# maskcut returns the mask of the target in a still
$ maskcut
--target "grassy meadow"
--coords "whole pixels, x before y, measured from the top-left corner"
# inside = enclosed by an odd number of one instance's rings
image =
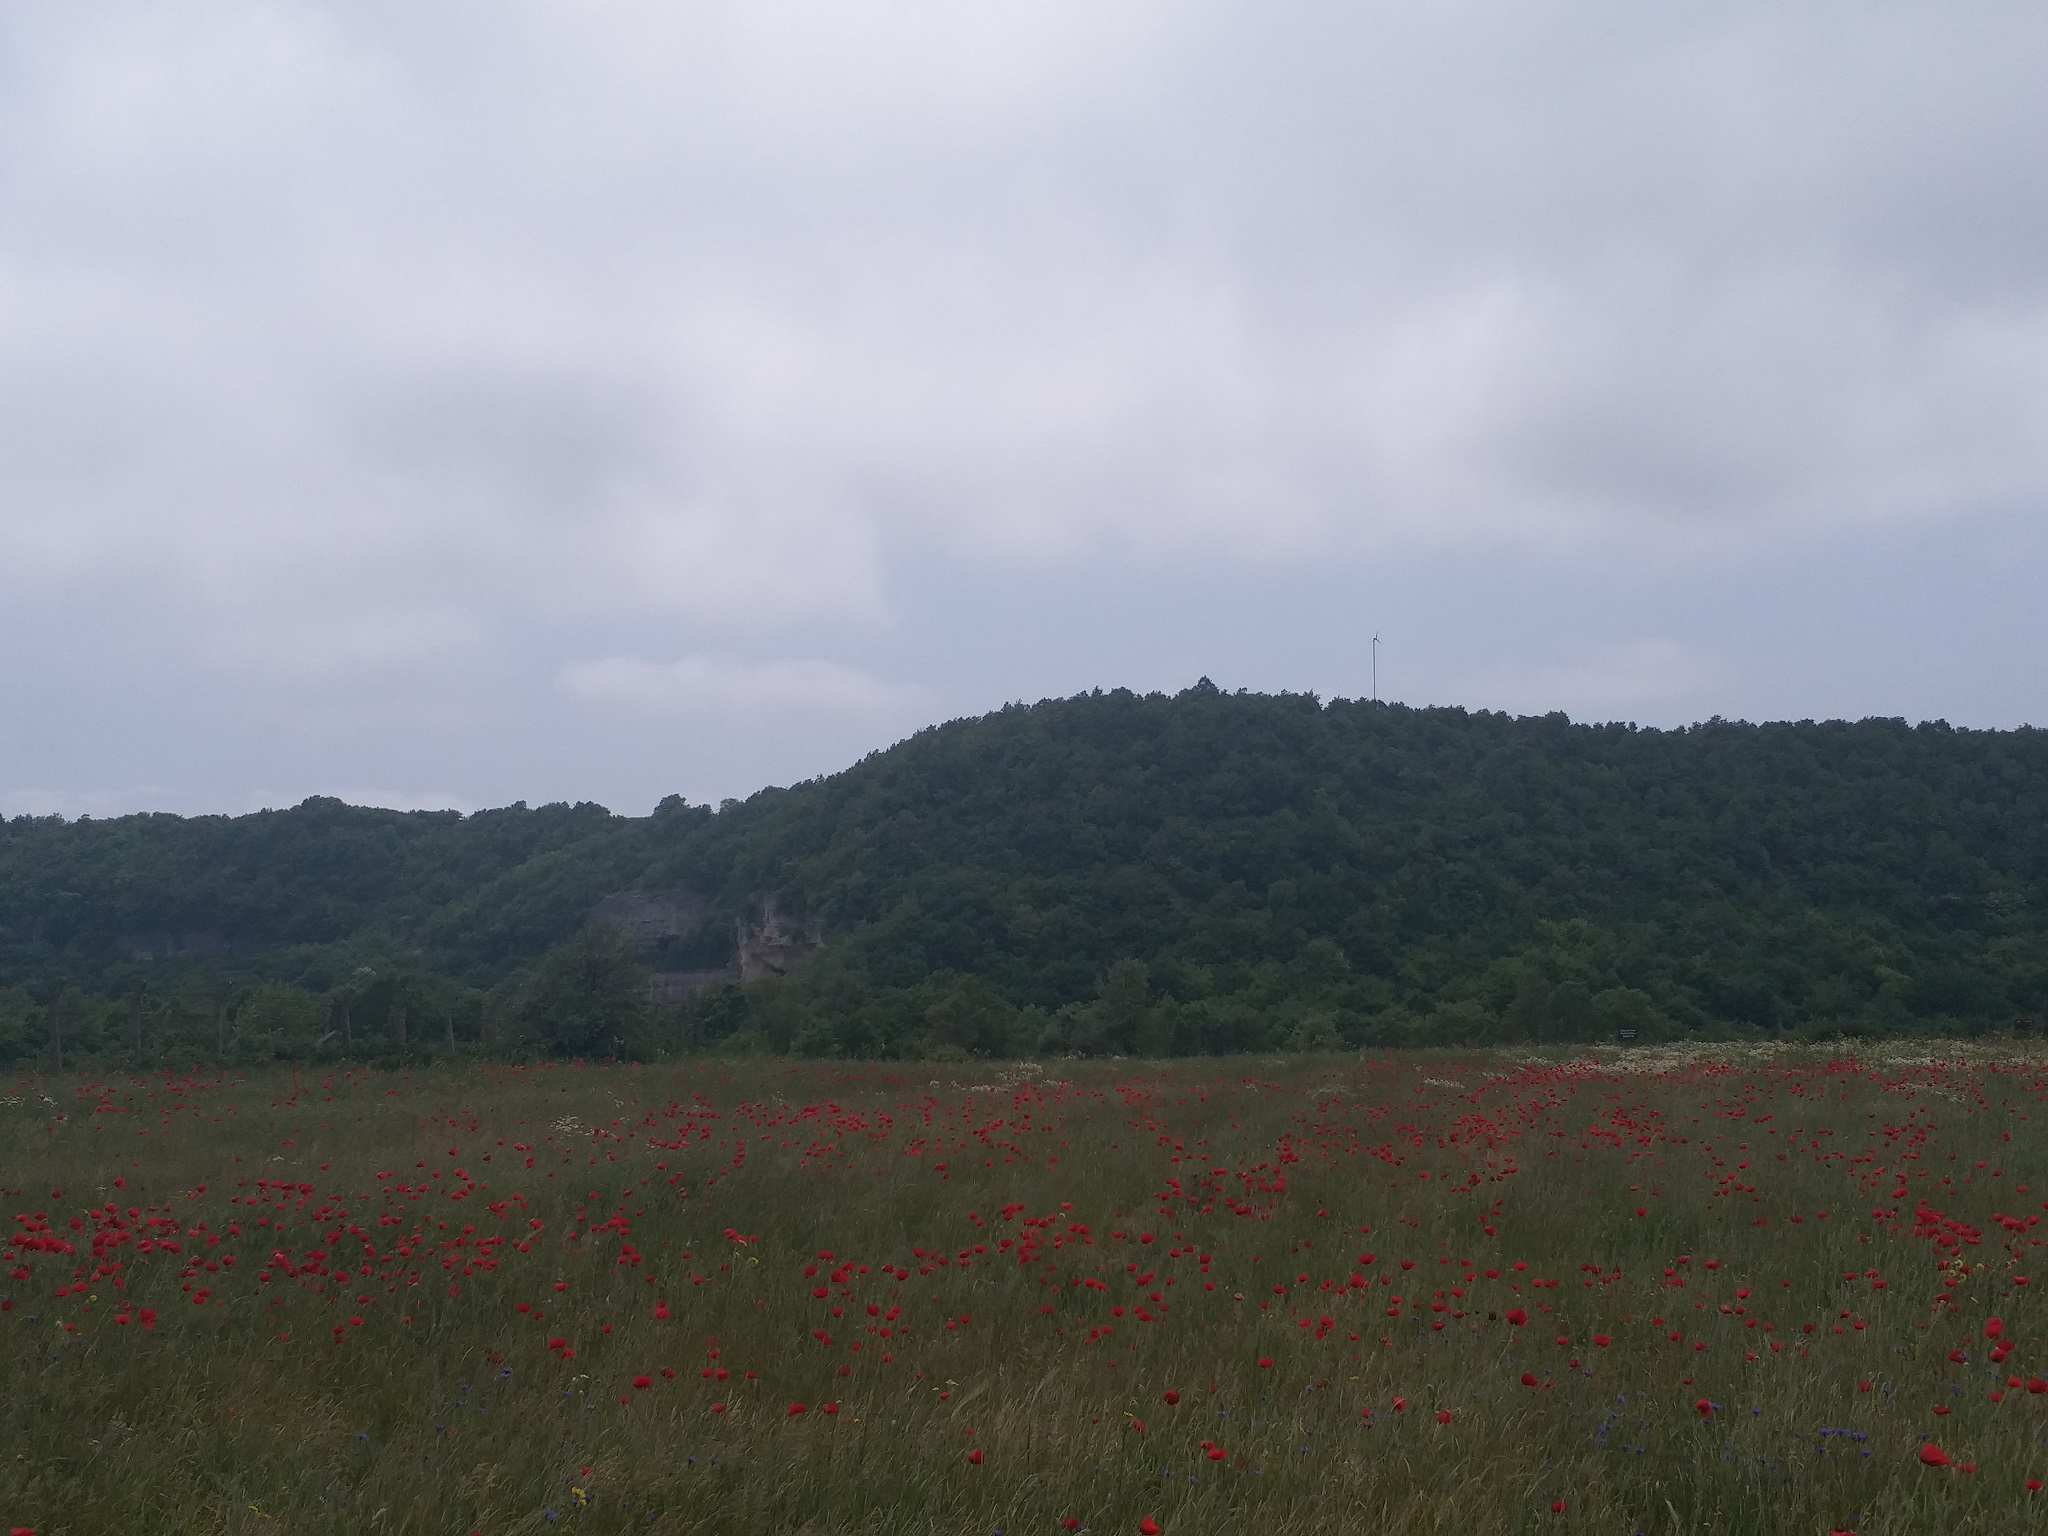
[[[0,1271],[0,1526],[58,1533],[483,1532],[1139,1533],[2015,1531],[2047,1527],[2048,1395],[2038,1217],[2048,1208],[2048,1058],[1948,1045],[1851,1057],[1768,1049],[964,1064],[705,1063],[13,1077],[0,1089],[0,1177],[10,1229]]]

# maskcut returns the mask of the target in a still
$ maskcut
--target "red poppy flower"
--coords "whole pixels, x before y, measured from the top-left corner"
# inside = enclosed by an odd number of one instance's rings
[[[1568,1502],[1562,1499],[1552,1501],[1551,1512],[1557,1515],[1563,1515],[1568,1509]]]
[[[807,1411],[804,1403],[796,1402],[789,1405],[786,1416],[792,1418],[803,1414]]]
[[[1708,1418],[1712,1416],[1714,1408],[1710,1400],[1706,1398],[1699,1398],[1695,1404],[1695,1408],[1702,1418]]]
[[[635,1377],[632,1384],[636,1390],[648,1390],[652,1384],[651,1377],[643,1374]]]
[[[1206,1455],[1209,1460],[1221,1462],[1226,1458],[1226,1452],[1220,1447],[1212,1444],[1206,1450]]]
[[[984,1457],[981,1449],[977,1447],[967,1451],[967,1460],[970,1465],[978,1466],[982,1465]]]
[[[1269,1357],[1260,1357],[1257,1363],[1261,1369],[1269,1369],[1273,1367],[1274,1361]]]
[[[1177,1390],[1168,1389],[1162,1393],[1162,1400],[1169,1406],[1176,1405],[1180,1399]]]
[[[1605,1349],[1610,1346],[1611,1340],[1609,1336],[1602,1334],[1594,1334],[1592,1340],[1596,1347]]]
[[[1920,1462],[1926,1467],[1937,1468],[1950,1465],[1950,1460],[1942,1450],[1931,1442],[1922,1443],[1918,1454]]]
[[[1161,1536],[1162,1528],[1153,1517],[1148,1515],[1142,1518],[1138,1528],[1142,1536]]]
[[[1507,1312],[1506,1319],[1512,1326],[1519,1327],[1524,1326],[1527,1321],[1526,1311],[1516,1308]]]
[[[1526,1387],[1533,1388],[1538,1385],[1538,1378],[1532,1373],[1524,1372],[1521,1377],[1521,1384]]]
[[[1994,1317],[1987,1320],[1984,1326],[1984,1337],[1995,1339],[2003,1333],[2003,1324],[2001,1319]]]
[[[1436,1415],[1436,1420],[1439,1425],[1447,1425],[1452,1422],[1453,1416],[1450,1410],[1440,1408]]]

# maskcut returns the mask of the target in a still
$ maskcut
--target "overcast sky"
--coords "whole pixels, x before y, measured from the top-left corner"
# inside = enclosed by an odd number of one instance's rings
[[[2048,6],[2015,4],[1452,0],[1423,4],[996,3],[73,0],[0,9],[0,811],[242,810],[323,793],[402,807],[592,799],[638,813],[668,792],[711,801],[835,769],[930,722],[1101,685],[1369,692],[1375,632],[1383,698],[1652,723],[1882,714],[1999,726],[2048,721]]]

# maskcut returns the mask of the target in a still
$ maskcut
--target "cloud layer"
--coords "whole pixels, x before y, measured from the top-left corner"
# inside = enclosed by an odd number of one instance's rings
[[[635,713],[741,719],[805,716],[848,717],[906,729],[916,727],[930,702],[918,689],[885,683],[855,668],[820,660],[785,660],[751,663],[694,655],[664,664],[626,656],[565,667],[562,680],[566,692],[580,701]]]
[[[1241,571],[1576,570],[1650,583],[1889,535],[2039,518],[2048,481],[2048,139],[2037,130],[2048,13],[2023,4],[1641,7],[1610,0],[1405,6],[748,4],[126,4],[13,10],[0,23],[0,597],[6,659],[98,699],[62,752],[0,738],[0,786],[103,773],[79,792],[161,782],[116,716],[135,681],[290,734],[244,749],[315,781],[336,739],[353,741],[352,782],[451,783],[549,729],[550,711],[903,724],[907,708],[981,708],[1037,681],[1029,661],[942,662],[977,642],[924,620],[954,579],[1057,588],[1085,566]],[[1744,695],[1742,669],[1668,633],[1590,633],[1566,619],[1533,658],[1518,647],[1441,677],[1586,701]],[[199,799],[277,780],[194,747],[178,781]],[[1059,681],[1117,683],[1138,665],[1112,614],[1093,614],[1095,673]],[[440,756],[410,769],[392,731],[425,729]],[[659,770],[729,785],[738,757]]]

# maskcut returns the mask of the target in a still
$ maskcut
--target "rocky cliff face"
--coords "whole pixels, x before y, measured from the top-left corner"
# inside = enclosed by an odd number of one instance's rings
[[[698,992],[731,980],[752,981],[785,974],[822,947],[822,936],[815,926],[792,921],[780,911],[773,896],[763,896],[737,926],[736,966],[721,970],[674,971],[656,970],[648,979],[649,1001],[656,1006],[676,1006]],[[590,924],[613,928],[627,935],[641,954],[656,963],[671,944],[695,933],[711,908],[704,898],[686,889],[658,891],[625,891],[607,898],[590,913]]]
[[[612,927],[626,934],[642,952],[654,952],[694,931],[709,910],[709,902],[687,888],[658,891],[622,891],[607,898],[591,912],[589,922],[594,926]]]
[[[712,971],[691,971],[657,972],[650,974],[647,980],[648,1003],[655,1007],[676,1007],[698,993],[735,980],[737,974],[730,969]]]
[[[740,980],[751,981],[785,974],[823,947],[822,934],[814,927],[790,923],[780,912],[773,896],[762,897],[754,921],[742,920],[738,931],[738,959]]]

